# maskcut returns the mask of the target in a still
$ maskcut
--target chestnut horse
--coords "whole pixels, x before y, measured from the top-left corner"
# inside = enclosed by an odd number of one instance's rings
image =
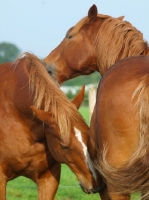
[[[93,123],[94,123],[94,131],[97,147],[97,151],[96,158],[94,160],[94,164],[105,179],[111,199],[113,200],[117,199],[129,199],[131,193],[139,191],[142,193],[142,200],[149,200],[149,189],[148,191],[149,183],[149,56],[137,56],[135,57],[130,57],[122,60],[113,65],[106,73],[103,77],[98,87],[96,103]],[[118,195],[123,193],[123,198],[122,195]]]
[[[61,84],[65,81],[80,75],[87,75],[97,71],[103,76],[109,67],[110,68],[117,61],[126,57],[140,55],[149,55],[149,48],[147,42],[145,42],[143,38],[143,34],[134,27],[128,22],[123,20],[124,17],[114,18],[108,15],[98,14],[97,8],[94,4],[88,11],[88,15],[79,21],[74,27],[70,28],[66,34],[66,36],[63,40],[44,60],[47,69],[52,76]]]
[[[96,5],[94,5],[88,10],[88,15],[79,21],[74,27],[70,28],[66,34],[66,36],[60,44],[44,59],[45,65],[49,73],[60,84],[61,84],[65,81],[80,75],[87,75],[97,71],[103,76],[108,69],[116,62],[126,57],[140,55],[149,55],[149,47],[147,43],[143,38],[143,34],[134,27],[128,22],[123,20],[124,17],[113,18],[113,17],[107,15],[99,14],[98,13]],[[89,150],[92,155],[92,159],[97,154],[96,150],[93,145],[94,145],[94,122],[92,126],[93,118],[94,120],[95,111],[92,117],[90,130]],[[120,197],[116,198],[119,200],[126,197]]]
[[[27,53],[15,62],[0,64],[0,96],[1,100],[0,107],[0,124],[1,122],[0,131],[0,200],[5,200],[6,192],[6,185],[9,180],[22,175],[31,179],[38,185],[38,200],[53,200],[58,187],[60,176],[60,163],[64,163],[68,165],[72,171],[77,176],[81,188],[87,193],[97,192],[99,188],[96,182],[96,175],[94,170],[90,164],[90,157],[87,150],[88,133],[89,129],[73,103],[69,101],[62,91],[58,88],[49,75],[41,62],[36,56]],[[80,95],[75,98],[73,102],[79,107],[82,98]],[[43,111],[36,109],[40,107]],[[29,107],[34,104],[34,107]]]

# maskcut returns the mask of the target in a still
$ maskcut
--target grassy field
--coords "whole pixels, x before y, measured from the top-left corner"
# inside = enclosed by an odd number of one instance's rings
[[[66,165],[62,165],[62,172],[60,184],[57,194],[55,199],[58,200],[75,200],[73,199],[80,200],[94,200],[99,199],[98,196],[98,194],[92,195],[88,195],[83,192],[80,188],[78,184],[77,178],[75,176],[69,169]],[[18,199],[27,200],[37,200],[37,188],[35,184],[30,180],[26,178],[22,177],[20,177],[18,178],[13,180],[8,183],[7,188],[7,200],[20,200]]]
[[[99,200],[99,195],[97,194],[92,194],[88,195],[83,192],[82,191],[79,186],[78,183],[76,176],[72,173],[66,165],[62,165],[62,171],[60,184],[55,200]],[[37,200],[37,186],[32,181],[28,179],[23,177],[19,177],[19,178],[13,180],[7,183],[7,192],[6,197],[7,195],[7,200]],[[88,108],[84,107],[81,107],[80,111],[84,117],[87,123],[89,123],[89,113]],[[140,197],[138,196],[140,195],[136,194],[132,196],[132,200],[136,200]]]
[[[88,107],[80,107],[79,112],[80,110],[80,112],[84,118],[87,124],[89,125],[90,120],[89,111]]]
[[[75,176],[69,169],[66,165],[62,165],[62,170],[61,179],[59,187],[55,200],[98,200],[100,199],[98,194],[92,194],[88,195],[83,192],[82,191],[78,185],[78,182]],[[8,181],[7,190],[7,200],[37,200],[37,186],[32,181],[28,179],[23,177],[19,177],[19,178],[13,180],[9,182]],[[138,200],[139,196],[139,194],[136,194],[132,196],[132,200]]]

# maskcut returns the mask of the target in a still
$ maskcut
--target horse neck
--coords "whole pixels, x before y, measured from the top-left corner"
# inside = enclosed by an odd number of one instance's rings
[[[101,61],[99,62],[97,57],[97,64],[98,70],[102,76],[103,76],[110,67],[117,62],[122,59],[127,58],[125,57],[136,56],[142,55],[147,56],[149,56],[149,48],[144,48],[146,49],[142,52],[141,53],[129,54],[125,56],[120,52],[117,58],[116,59],[109,59],[107,56],[107,58],[104,63],[105,64],[101,64]],[[113,54],[113,58],[115,56],[114,52]],[[111,50],[111,56],[112,54],[112,48]],[[99,54],[98,56],[100,57]],[[112,56],[110,57],[112,58]]]
[[[100,74],[101,72],[102,77],[105,73],[113,64],[122,59],[130,56],[149,55],[149,48],[147,42],[145,42],[143,38],[143,34],[135,28],[128,22],[122,21],[118,19],[111,18],[107,18],[101,26],[97,34],[97,36],[95,42],[95,48],[97,60],[97,64]]]

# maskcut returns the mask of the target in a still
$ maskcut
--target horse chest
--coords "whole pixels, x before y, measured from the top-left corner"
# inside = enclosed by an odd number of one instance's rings
[[[32,173],[30,172],[37,171],[35,170],[37,167],[39,172],[48,168],[48,163],[46,155],[46,143],[44,139],[42,142],[36,142],[35,140],[35,136],[36,130],[35,132],[30,130],[31,128],[29,123],[25,123],[23,120],[22,122],[16,118],[11,118],[11,114],[8,118],[8,116],[1,118],[0,135],[0,166],[5,175],[10,179],[14,177],[19,173],[24,174],[28,176]],[[49,160],[50,158],[52,163],[52,160],[49,154]]]

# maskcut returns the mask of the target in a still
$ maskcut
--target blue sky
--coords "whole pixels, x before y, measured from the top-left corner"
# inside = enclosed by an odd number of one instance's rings
[[[93,0],[52,0],[0,0],[0,42],[7,42],[15,44],[23,52],[28,51],[33,53],[40,58],[46,57],[60,42],[64,37],[68,29],[74,25],[82,18],[87,15],[89,8],[95,3],[98,9],[98,13],[110,15],[114,17],[118,17],[124,15],[126,20],[130,22],[138,29],[143,33],[145,41],[146,39],[149,43],[149,0]]]

